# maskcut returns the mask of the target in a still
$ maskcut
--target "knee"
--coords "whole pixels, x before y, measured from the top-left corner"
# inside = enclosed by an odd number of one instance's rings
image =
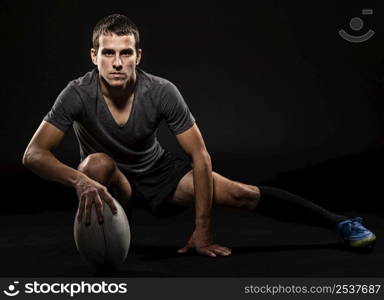
[[[232,188],[230,193],[230,197],[231,197],[233,202],[237,207],[249,210],[254,210],[257,206],[259,202],[260,198],[260,190],[255,186],[248,185],[237,182],[236,181]]]
[[[115,161],[105,153],[94,153],[89,155],[79,164],[78,169],[81,172],[85,174],[89,177],[103,184],[108,186],[110,184],[112,179],[115,174],[117,167]]]

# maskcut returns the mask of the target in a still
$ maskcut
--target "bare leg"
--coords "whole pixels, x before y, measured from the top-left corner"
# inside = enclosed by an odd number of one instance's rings
[[[288,192],[274,187],[259,187],[234,181],[224,177],[215,172],[212,172],[214,185],[213,204],[229,207],[252,210],[256,208],[259,213],[278,219],[315,225],[327,226],[333,230],[337,223],[347,219],[347,217],[333,213],[310,201]],[[191,171],[182,178],[177,187],[175,192],[167,201],[176,204],[194,206],[194,196],[193,173]]]
[[[215,205],[235,208],[252,210],[256,208],[260,199],[260,192],[258,187],[246,184],[231,180],[215,172],[212,172],[213,178],[213,185],[214,189],[213,194],[213,201]],[[194,206],[195,197],[194,196],[193,174],[191,170],[181,179],[175,191],[166,201],[175,204],[187,206]]]
[[[117,193],[117,199],[121,205],[126,209],[128,201],[132,194],[132,190],[128,180],[124,175],[118,168],[114,160],[107,155],[103,153],[95,153],[88,156],[82,161],[78,167],[78,170],[82,172],[92,179],[97,181],[102,184],[108,188],[115,188]]]

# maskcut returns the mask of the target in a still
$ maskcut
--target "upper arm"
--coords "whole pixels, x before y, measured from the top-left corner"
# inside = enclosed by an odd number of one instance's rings
[[[33,136],[27,148],[26,152],[29,150],[46,150],[50,151],[58,145],[62,140],[64,136],[64,132],[48,122],[44,121],[43,120]]]
[[[179,144],[182,148],[192,159],[197,156],[200,155],[207,155],[208,153],[205,145],[204,140],[199,129],[195,123],[192,127],[181,133],[175,136]]]
[[[184,132],[192,126],[196,122],[181,94],[175,85],[168,81],[162,88],[161,95],[161,113],[170,130],[176,135]]]
[[[54,104],[51,109],[44,118],[44,120],[55,126],[57,128],[64,132],[71,127],[74,121],[81,121],[82,117],[83,109],[83,103],[81,99],[80,95],[76,90],[72,84],[68,84],[57,97]]]
[[[83,106],[80,96],[70,82],[64,89],[63,89],[56,99],[54,104],[51,109],[47,114],[33,136],[27,148],[26,153],[37,150],[47,150],[49,151],[56,147],[62,140],[67,129],[72,125],[75,120],[80,120],[82,114]]]

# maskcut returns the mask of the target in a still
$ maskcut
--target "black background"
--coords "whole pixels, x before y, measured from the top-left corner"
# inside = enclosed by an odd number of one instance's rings
[[[267,184],[280,186],[308,197],[335,209],[343,207],[376,211],[382,208],[381,184],[383,125],[383,98],[382,94],[384,45],[384,5],[378,2],[360,1],[352,3],[345,1],[267,1],[250,3],[238,1],[229,5],[218,2],[181,2],[174,4],[159,1],[155,3],[135,1],[68,1],[40,2],[0,1],[1,50],[1,65],[2,83],[0,89],[2,102],[1,127],[1,177],[5,190],[11,189],[11,197],[3,206],[3,213],[12,213],[73,208],[77,201],[73,191],[58,184],[42,180],[21,165],[22,154],[34,132],[60,92],[70,80],[81,76],[93,67],[89,56],[92,28],[100,18],[111,13],[122,13],[128,15],[140,29],[143,54],[141,68],[150,73],[169,79],[178,86],[196,119],[212,158],[214,169],[227,177],[253,184]],[[362,30],[354,34],[362,34],[372,28],[376,33],[368,42],[353,44],[342,39],[337,32],[343,28],[353,35],[349,22],[352,17],[361,17],[365,22]],[[61,161],[75,167],[79,158],[78,147],[71,130],[56,153]],[[168,149],[181,153],[174,139],[163,124],[159,136],[160,142]],[[374,16],[361,16],[362,8],[373,8]]]

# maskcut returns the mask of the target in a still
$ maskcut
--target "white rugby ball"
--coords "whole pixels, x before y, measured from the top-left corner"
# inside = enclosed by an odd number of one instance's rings
[[[127,217],[121,205],[115,199],[114,202],[117,208],[117,214],[113,215],[110,208],[107,203],[103,202],[103,211],[104,221],[101,225],[98,222],[95,205],[92,205],[91,222],[90,226],[85,226],[85,213],[83,216],[82,222],[80,224],[75,215],[74,230],[74,237],[77,249],[86,262],[98,270],[101,269],[113,269],[122,264],[125,260],[129,249],[131,236],[130,229]]]

